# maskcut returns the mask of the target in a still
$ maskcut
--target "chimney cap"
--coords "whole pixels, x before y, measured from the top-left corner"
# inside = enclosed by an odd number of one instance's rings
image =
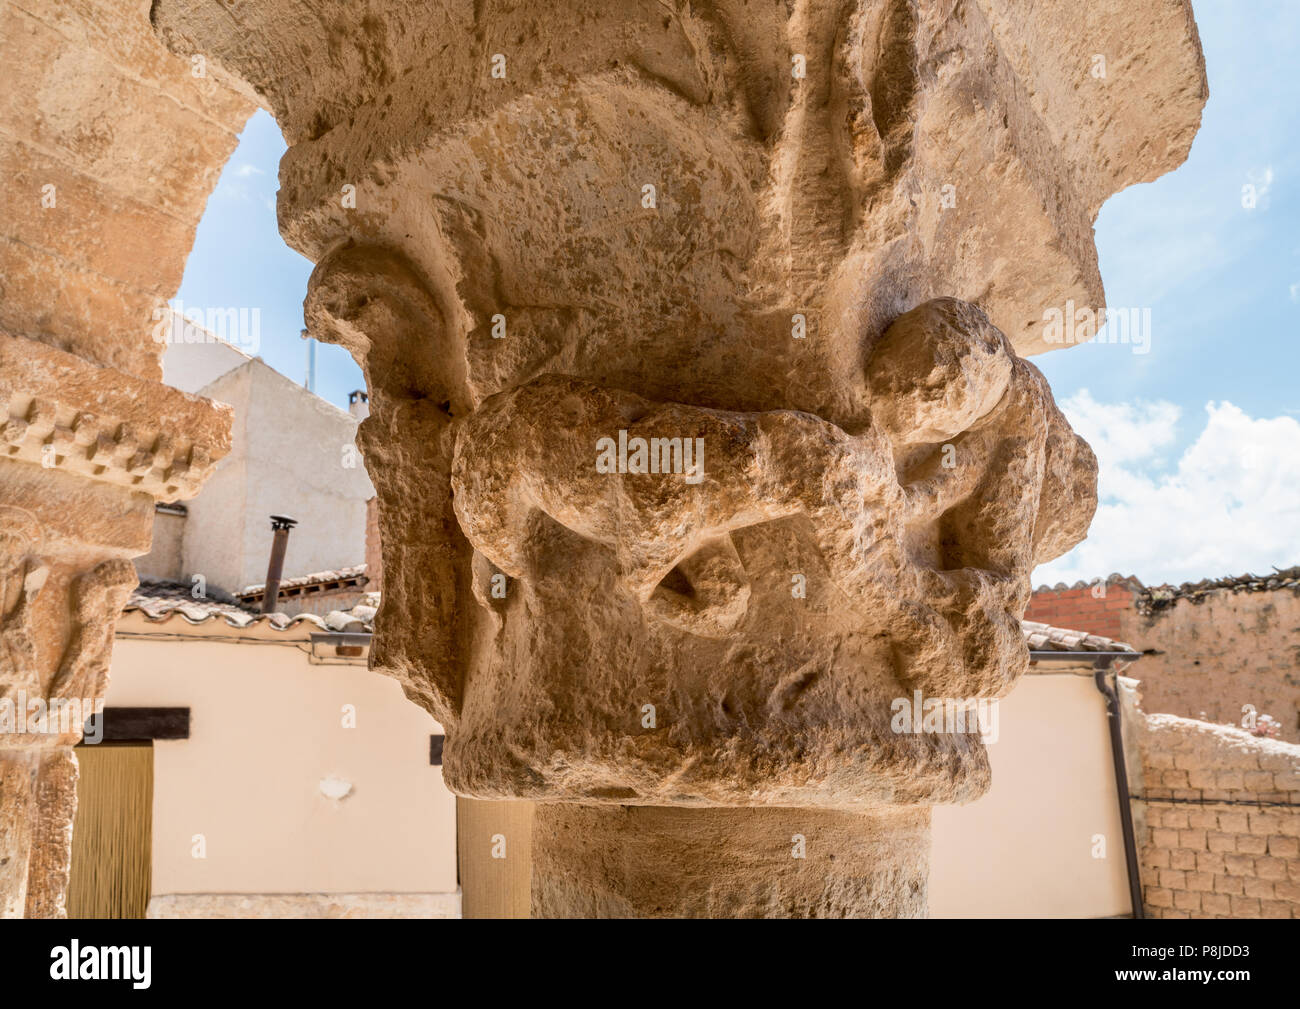
[[[270,518],[273,530],[287,529],[291,529],[297,524],[297,520],[289,516],[272,514]]]

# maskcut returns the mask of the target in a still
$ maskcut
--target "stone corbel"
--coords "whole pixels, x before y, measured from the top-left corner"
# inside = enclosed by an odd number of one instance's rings
[[[358,430],[358,442],[378,498],[383,550],[384,588],[371,664],[399,680],[406,694],[448,726],[456,723],[472,632],[471,549],[457,523],[451,500],[450,471],[454,441],[453,419],[470,411],[463,373],[464,350],[451,334],[436,300],[410,263],[397,252],[374,247],[345,245],[321,259],[310,280],[303,312],[312,336],[347,348],[362,368],[369,392],[370,413]],[[408,618],[413,611],[422,613],[419,621]]]

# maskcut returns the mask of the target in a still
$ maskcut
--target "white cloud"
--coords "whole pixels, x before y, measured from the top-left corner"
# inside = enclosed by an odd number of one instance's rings
[[[1104,404],[1096,402],[1086,388],[1060,405],[1075,431],[1085,438],[1105,464],[1115,465],[1149,459],[1174,441],[1181,410],[1177,405],[1165,401]]]
[[[1300,282],[1289,285],[1290,300],[1300,302]]]
[[[1300,563],[1300,422],[1291,416],[1255,420],[1230,402],[1207,403],[1205,428],[1171,468],[1164,453],[1174,442],[1181,410],[1169,402],[1100,404],[1084,389],[1060,405],[1077,431],[1091,443],[1099,459],[1101,502],[1087,540],[1068,555],[1034,571],[1034,584],[1069,582],[1115,573],[1134,574],[1148,584],[1269,570]]]
[[[1253,190],[1254,205],[1262,209],[1267,208],[1268,204],[1267,198],[1274,179],[1273,167],[1269,165],[1259,172],[1251,171],[1246,174],[1250,186]],[[1254,207],[1247,207],[1248,210]]]
[[[266,175],[264,170],[254,165],[248,163],[244,163],[237,166],[234,170],[236,176],[242,178],[247,178],[256,175]]]

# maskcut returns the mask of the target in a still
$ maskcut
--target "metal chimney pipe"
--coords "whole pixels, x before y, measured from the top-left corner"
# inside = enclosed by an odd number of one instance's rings
[[[310,335],[308,329],[304,328],[301,331],[301,336],[307,343],[305,388],[310,392],[315,392],[316,378],[316,342]]]
[[[297,520],[283,515],[270,515],[273,540],[265,583],[261,612],[267,614],[275,612],[278,601],[278,593],[283,571],[284,560],[290,530],[297,524]]]

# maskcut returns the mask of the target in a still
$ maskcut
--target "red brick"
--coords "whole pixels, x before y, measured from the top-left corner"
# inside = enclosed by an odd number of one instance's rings
[[[1218,814],[1219,828],[1222,832],[1235,833],[1250,833],[1250,828],[1246,812],[1225,811]]]
[[[1252,877],[1243,880],[1245,897],[1252,898],[1273,899],[1275,894],[1273,882]]]
[[[1179,847],[1197,850],[1204,850],[1207,846],[1207,832],[1203,830],[1189,829],[1179,831]]]
[[[1222,875],[1216,875],[1215,880],[1215,892],[1229,895],[1237,895],[1242,894],[1244,890],[1241,877]]]
[[[1285,900],[1300,905],[1300,882],[1288,881],[1274,882],[1274,891],[1276,899]]]

